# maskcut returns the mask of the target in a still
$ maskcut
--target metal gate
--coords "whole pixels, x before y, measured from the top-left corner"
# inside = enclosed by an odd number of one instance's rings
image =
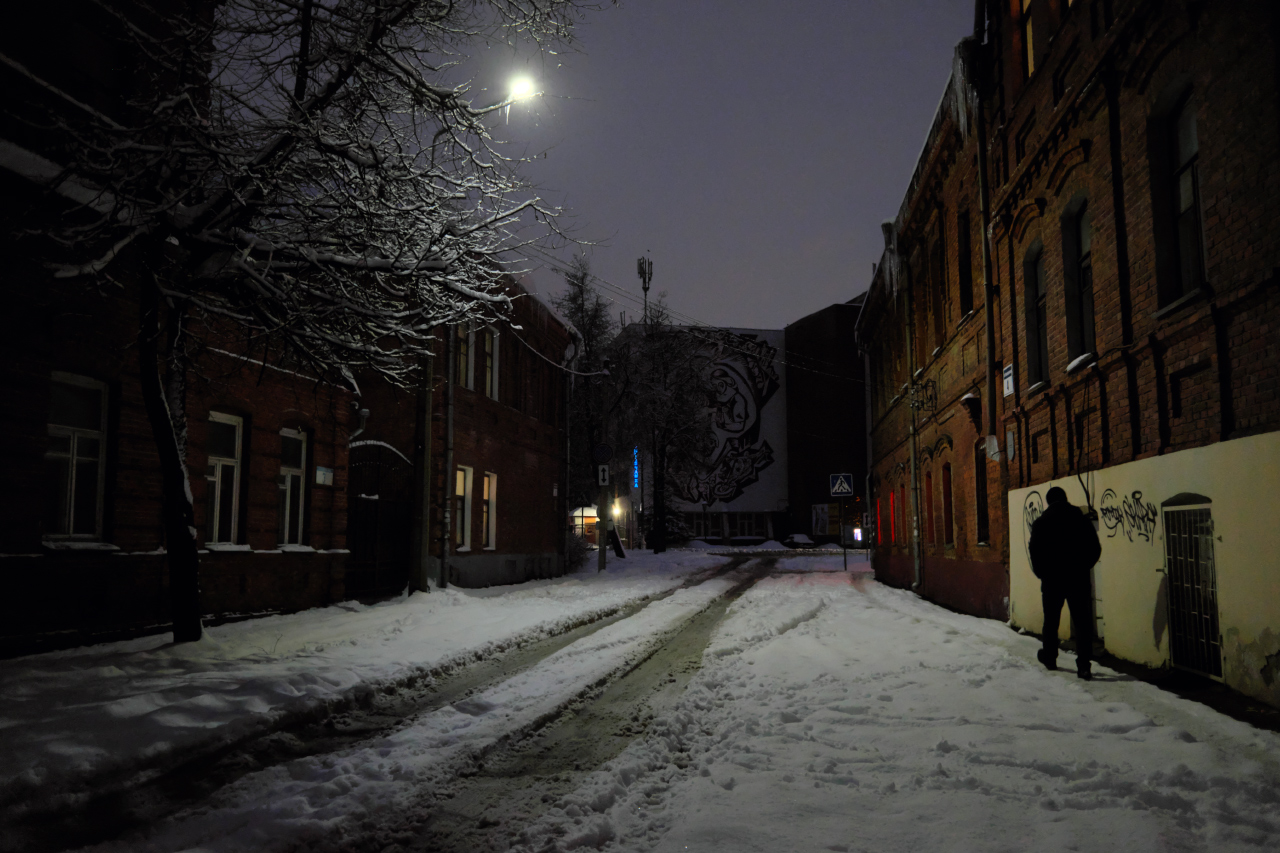
[[[1173,665],[1221,679],[1222,670],[1213,539],[1214,526],[1209,507],[1164,510],[1166,565],[1169,587],[1170,635]]]
[[[353,443],[350,452],[350,481],[348,507],[348,546],[351,553],[347,560],[346,591],[348,597],[372,596],[399,592],[407,583],[409,574],[412,507],[411,486],[413,469],[409,460],[389,445],[370,441]]]

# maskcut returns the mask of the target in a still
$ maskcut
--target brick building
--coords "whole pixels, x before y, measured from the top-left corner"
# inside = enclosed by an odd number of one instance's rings
[[[986,24],[957,50],[957,66],[897,220],[886,227],[887,246],[860,324],[860,340],[871,356],[875,495],[882,521],[876,569],[889,583],[919,583],[921,593],[970,612],[1005,615],[996,605],[1007,595],[1009,621],[1036,632],[1042,623],[1038,584],[1029,569],[1025,542],[1049,486],[1061,485],[1075,503],[1098,511],[1104,553],[1094,573],[1095,617],[1101,642],[1116,655],[1149,665],[1185,667],[1277,704],[1280,684],[1272,662],[1280,649],[1279,537],[1271,523],[1280,452],[1280,345],[1277,341],[1280,177],[1274,165],[1280,136],[1280,6],[1262,2],[1153,2],[1149,0],[1016,0],[978,6]],[[982,541],[984,485],[988,543]],[[940,488],[937,467],[951,465]]]
[[[418,545],[441,525],[445,503],[463,520],[450,562],[454,581],[476,584],[546,575],[557,570],[562,513],[554,505],[564,454],[561,430],[562,372],[569,334],[547,309],[518,297],[512,319],[525,331],[469,330],[455,342],[471,353],[454,388],[455,460],[464,478],[464,503],[444,491],[455,483],[444,471],[444,394],[436,394],[435,443],[419,442],[418,398],[372,382],[364,398],[310,375],[307,369],[241,335],[201,326],[186,379],[186,458],[199,548],[200,609],[206,621],[299,610],[357,595],[403,589],[411,574],[421,584],[429,557]],[[164,276],[167,253],[184,251],[167,242],[145,262],[127,248],[111,266],[109,282],[54,278],[45,266],[49,245],[32,246],[41,224],[94,214],[97,191],[64,174],[49,123],[74,124],[86,115],[124,117],[147,75],[132,73],[128,39],[116,38],[120,21],[92,3],[70,1],[17,8],[0,38],[5,95],[0,114],[0,247],[6,259],[6,306],[0,314],[0,471],[0,566],[6,587],[0,611],[0,655],[167,630],[173,616],[162,514],[160,462],[140,383],[140,282]],[[414,459],[437,466],[432,488],[412,491]],[[442,346],[437,384],[444,385],[448,351]],[[356,556],[348,560],[348,524],[354,526]],[[31,39],[32,32],[59,34],[57,39]],[[502,393],[484,391],[486,374]]]
[[[123,41],[112,37],[118,21],[90,3],[24,5],[1,37],[5,98],[0,127],[0,187],[7,202],[0,214],[0,240],[6,260],[6,306],[0,331],[0,391],[5,401],[1,422],[0,565],[6,583],[0,630],[0,651],[9,653],[165,629],[170,619],[169,581],[163,545],[158,457],[139,384],[139,278],[144,272],[124,255],[109,284],[98,286],[53,277],[33,253],[27,230],[93,208],[93,194],[73,179],[59,184],[57,163],[48,159],[49,113],[71,124],[88,113],[125,116],[136,85]],[[263,365],[243,342],[214,331],[192,365],[186,403],[190,484],[201,548],[202,613],[217,618],[300,609],[344,598],[346,434],[351,395],[284,365]],[[58,40],[31,40],[32,32],[58,32]]]
[[[408,391],[377,382],[364,383],[361,405],[368,411],[359,434],[351,440],[350,556],[347,579],[350,589],[361,594],[400,590],[408,582],[418,589],[439,579],[442,548],[448,567],[446,582],[474,588],[562,574],[566,525],[566,374],[563,369],[574,352],[572,329],[544,302],[512,282],[507,284],[514,306],[507,325],[443,328],[433,356],[431,386]]]
[[[842,512],[846,527],[860,526],[865,509],[866,454],[865,425],[864,363],[851,331],[864,299],[863,295],[827,307],[785,326],[788,491],[790,509],[789,532],[804,534],[819,542],[838,541]],[[829,477],[833,474],[851,474],[854,493],[846,498],[832,498]]]

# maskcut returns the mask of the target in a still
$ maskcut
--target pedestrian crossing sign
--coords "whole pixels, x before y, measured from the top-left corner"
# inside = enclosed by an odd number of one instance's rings
[[[830,495],[833,497],[845,497],[853,495],[852,478],[851,474],[829,474],[830,484]]]

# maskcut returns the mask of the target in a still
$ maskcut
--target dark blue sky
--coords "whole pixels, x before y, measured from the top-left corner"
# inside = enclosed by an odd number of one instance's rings
[[[647,251],[654,262],[653,292],[665,289],[675,310],[713,325],[776,328],[865,290],[881,250],[880,222],[895,215],[948,77],[954,45],[972,30],[973,0],[799,0],[787,3],[738,0],[626,0],[587,18],[577,31],[579,52],[533,60],[494,55],[490,70],[527,68],[546,97],[513,108],[503,135],[530,140],[529,153],[548,152],[527,170],[546,196],[571,210],[577,238],[606,244],[588,249],[595,274],[639,296],[635,259]],[[531,277],[543,292],[561,288],[560,274],[545,268]],[[632,317],[640,312],[622,299],[619,306]]]

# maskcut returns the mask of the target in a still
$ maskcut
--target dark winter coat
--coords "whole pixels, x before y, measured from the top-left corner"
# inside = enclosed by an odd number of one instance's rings
[[[1101,555],[1101,545],[1094,526],[1080,509],[1065,501],[1050,505],[1032,525],[1029,550],[1033,573],[1044,582],[1064,586],[1088,581],[1090,571]]]

